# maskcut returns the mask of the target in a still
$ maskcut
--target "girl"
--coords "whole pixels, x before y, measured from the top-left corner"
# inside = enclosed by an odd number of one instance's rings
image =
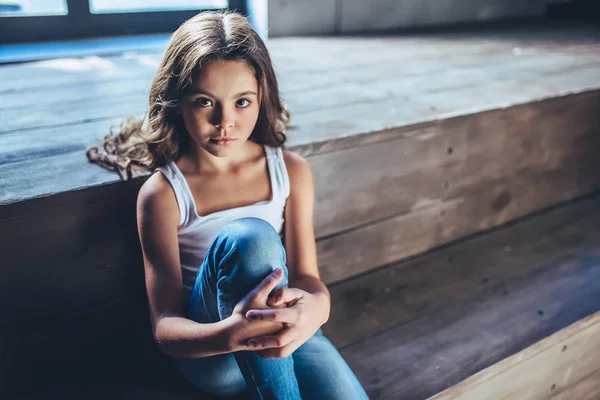
[[[247,393],[258,399],[367,399],[364,390],[340,354],[322,332],[321,327],[329,318],[330,306],[329,292],[319,277],[313,228],[313,208],[314,196],[311,171],[304,158],[281,149],[286,139],[283,131],[289,116],[280,99],[276,77],[265,45],[243,16],[229,12],[204,12],[185,22],[173,35],[151,87],[148,127],[129,120],[118,135],[107,136],[105,146],[112,158],[97,153],[96,147],[87,151],[89,159],[120,172],[123,168],[130,179],[132,165],[155,171],[140,189],[137,205],[138,230],[144,259],[146,285],[154,337],[162,351],[172,357],[179,371],[194,385],[208,392],[225,396]]]

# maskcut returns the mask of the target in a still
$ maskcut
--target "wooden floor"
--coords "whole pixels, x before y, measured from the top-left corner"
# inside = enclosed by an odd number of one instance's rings
[[[447,388],[600,309],[600,194],[522,220],[507,226],[388,267],[331,288],[334,317],[324,328],[357,374],[373,399],[422,400]]]
[[[496,400],[517,398],[521,400],[591,400],[600,398],[600,367],[597,351],[600,346],[600,311],[599,311],[541,340],[521,351],[489,367],[430,399],[435,400]]]
[[[600,30],[592,27],[541,26],[536,27],[501,29],[487,31],[371,37],[285,38],[270,40],[268,44],[280,80],[283,96],[292,113],[292,127],[289,133],[289,147],[307,156],[320,154],[383,138],[371,135],[375,132],[520,104],[571,93],[578,93],[600,87]],[[86,164],[83,150],[99,139],[126,115],[144,115],[150,82],[161,58],[162,53],[129,53],[121,56],[54,60],[0,66],[0,204],[114,182],[115,175]]]

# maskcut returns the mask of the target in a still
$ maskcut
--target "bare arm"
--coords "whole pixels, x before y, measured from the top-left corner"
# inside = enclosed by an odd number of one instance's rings
[[[286,224],[285,239],[285,246],[287,254],[290,287],[302,289],[316,296],[320,304],[319,308],[323,314],[323,319],[320,323],[325,323],[329,319],[330,305],[330,294],[325,284],[321,281],[318,268],[316,245],[314,233],[314,187],[311,168],[308,163],[298,155],[287,151],[283,154],[290,179],[291,189],[285,211]]]
[[[178,248],[177,229],[179,218],[179,212],[174,194],[166,178],[159,173],[155,173],[144,183],[138,195],[137,206],[137,222],[144,263],[146,287],[154,338],[162,352],[174,357],[200,358],[229,352],[227,332],[229,327],[234,321],[227,319],[216,323],[201,324],[186,318],[182,301],[182,280]]]

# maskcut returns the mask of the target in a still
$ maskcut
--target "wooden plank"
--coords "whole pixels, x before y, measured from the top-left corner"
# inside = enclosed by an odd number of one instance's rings
[[[381,60],[371,60],[372,56],[368,57],[369,62],[355,62],[339,68],[314,71],[305,68],[279,74],[280,86],[288,103],[295,112],[306,108],[298,105],[295,99],[297,92],[311,92],[315,90],[328,90],[341,89],[352,84],[369,85],[361,91],[372,92],[376,84],[383,85],[385,90],[393,87],[426,90],[430,87],[440,86],[438,80],[442,78],[455,85],[457,81],[466,84],[465,80],[484,79],[479,76],[488,75],[487,81],[502,78],[507,73],[498,72],[491,76],[490,68],[506,68],[513,77],[524,77],[528,74],[514,75],[520,70],[526,71],[536,64],[541,68],[547,68],[548,73],[562,69],[566,63],[577,63],[580,68],[585,67],[587,61],[598,60],[594,55],[599,45],[562,46],[552,50],[536,45],[535,52],[530,51],[516,57],[510,55],[510,49],[491,51],[487,49],[485,43],[476,49],[470,49],[465,42],[444,53],[429,54],[395,55],[399,52],[380,51],[381,54],[393,55],[397,59]],[[12,109],[29,105],[39,105],[39,98],[47,97],[43,107],[58,103],[67,108],[67,103],[98,100],[104,97],[119,97],[125,94],[146,92],[151,84],[153,70],[144,68],[128,77],[122,77],[114,71],[119,69],[111,59],[90,63],[88,59],[78,60],[55,60],[58,69],[61,61],[69,66],[64,68],[73,75],[63,83],[55,82],[57,78],[47,85],[38,83],[35,87],[18,90],[6,90],[0,102],[0,108]],[[95,69],[95,75],[89,71],[85,76],[95,76],[95,80],[78,82],[77,70]],[[338,101],[358,96],[361,92],[356,90],[349,95],[326,96],[322,99],[332,98]],[[40,75],[40,69],[28,72],[26,63],[21,76]],[[407,39],[391,44],[396,48],[405,44]],[[385,84],[384,80],[399,80],[394,84]],[[146,55],[135,55],[146,62]],[[291,60],[286,63],[297,64],[299,60]],[[345,61],[349,56],[337,56]],[[433,75],[438,76],[437,80],[429,79]],[[312,101],[320,99],[313,95]],[[411,83],[416,77],[421,80]],[[151,66],[158,62],[150,61]],[[541,64],[538,59],[546,61]]]
[[[0,110],[0,119],[7,122],[0,131],[3,134],[18,131],[26,131],[45,127],[62,126],[87,121],[93,121],[111,119],[117,117],[124,118],[131,115],[142,117],[148,104],[147,96],[141,94],[135,95],[130,94],[119,98],[106,97],[97,100],[68,103],[63,105],[57,104],[42,108],[35,108],[26,113],[18,109],[13,110],[7,109]]]
[[[565,62],[582,62],[586,59],[597,60],[595,48],[599,47],[593,32],[575,33],[571,41],[561,45],[537,38],[528,43],[486,40],[474,41],[472,34],[466,38],[464,34],[455,40],[437,37],[419,39],[400,37],[370,39],[372,48],[366,47],[365,42],[358,40],[346,41],[345,48],[356,41],[371,56],[358,58],[368,60],[356,65],[356,51],[342,52],[337,48],[333,58],[324,60],[322,53],[315,54],[314,42],[305,56],[281,54],[283,66],[295,65],[290,72],[283,68],[281,79],[285,93],[292,88],[285,88],[285,82],[313,81],[318,74],[336,70],[324,82],[327,88],[344,86],[350,82],[380,81],[395,77],[400,73],[407,88],[418,86],[405,82],[414,76],[426,77],[425,84],[432,81],[429,76],[436,74],[439,78],[448,76],[448,70],[471,69],[459,80],[472,79],[479,73],[486,73],[489,68],[507,68],[513,73],[531,64],[537,64],[539,68],[555,68]],[[117,84],[113,98],[120,99],[122,93],[147,91],[152,73],[158,65],[160,54],[128,54],[123,57],[89,57],[81,60],[71,59],[55,60],[26,64],[18,69],[14,66],[4,67],[3,72],[9,82],[19,81],[19,70],[21,79],[35,74],[39,78],[32,93],[7,88],[3,97],[4,107],[12,107],[37,101],[45,92],[48,99],[44,107],[62,103],[64,110],[56,114],[62,115],[71,108],[67,103],[78,99],[72,92],[78,89],[83,103],[90,100],[97,101],[101,108],[104,101],[96,98],[103,93],[110,97],[112,92],[104,87]],[[63,90],[55,83],[45,86],[39,82],[45,74],[50,74],[52,83],[62,76],[69,76],[75,80],[64,82],[69,85]],[[298,60],[315,59],[325,63],[324,68],[315,70],[309,65],[298,70]],[[321,44],[329,55],[334,49],[333,44],[324,39]],[[311,100],[338,97],[344,99],[349,96],[311,96]],[[513,55],[514,46],[527,46],[526,50]],[[40,117],[47,117],[51,111],[36,108],[35,112],[41,112]],[[507,73],[499,73],[486,81],[503,78]],[[275,52],[287,51],[285,47],[279,46]],[[84,82],[77,81],[79,75],[89,80]],[[396,64],[391,61],[401,61],[401,72]],[[144,106],[131,113],[143,113]],[[429,45],[438,41],[434,52]],[[5,119],[17,122],[8,114]],[[573,32],[564,31],[565,35],[573,36]],[[381,51],[387,48],[391,47],[396,51]],[[314,85],[309,83],[310,91],[314,91]],[[119,107],[113,106],[113,112],[118,112]],[[384,84],[384,89],[395,85]],[[344,64],[330,65],[332,61]],[[124,81],[124,76],[132,79]]]
[[[0,220],[0,259],[4,260],[0,273],[0,301],[4,318],[0,322],[0,330],[19,329],[21,324],[29,325],[35,321],[60,314],[67,315],[70,311],[77,312],[94,305],[126,299],[134,288],[143,288],[143,276],[139,267],[139,246],[135,221],[135,200],[139,186],[121,184],[107,190],[97,191],[91,196],[81,196],[49,209]],[[10,350],[11,344],[0,340],[0,347]],[[132,273],[136,274],[140,281],[132,280]],[[123,207],[123,203],[130,205]]]
[[[46,196],[102,185],[108,182],[115,184],[120,183],[117,175],[87,161],[84,148],[76,151],[63,154],[52,155],[41,160],[30,157],[27,161],[10,163],[0,166],[0,184],[3,203],[12,203],[29,199],[35,194]],[[26,175],[17,174],[16,171],[29,171]],[[40,187],[44,187],[43,192],[40,193]],[[28,175],[32,179],[25,179]],[[77,149],[77,145],[72,146]]]
[[[91,144],[91,140],[99,130],[96,127],[100,122],[89,122],[80,126],[64,126],[59,129],[55,128],[43,129],[42,131],[35,129],[27,133],[27,138],[36,139],[31,142],[20,139],[20,133],[9,134],[5,133],[0,136],[0,155],[10,155],[15,152],[28,149],[32,146],[43,148],[49,141],[56,147],[70,144],[75,138],[83,141],[88,140],[87,144]],[[421,93],[420,96],[431,90],[436,93],[447,88],[457,88],[453,82],[459,77],[454,76],[452,71],[445,75],[451,76],[451,79],[433,80],[428,77],[419,77],[418,85]],[[405,81],[392,82],[384,81],[380,81],[376,85],[385,85],[389,83],[394,84],[388,87],[388,91],[393,88],[398,91],[398,95],[404,92],[396,86],[399,84],[406,85]],[[347,84],[344,89],[351,98],[351,92],[358,92],[364,89],[355,84]],[[556,70],[561,74],[555,77],[557,79],[564,79],[565,66]],[[92,118],[86,117],[86,119],[93,120],[100,118],[105,118],[101,114],[95,113]],[[466,71],[457,71],[460,75],[464,74],[469,75],[475,75],[471,70]],[[109,124],[107,121],[100,132],[103,133],[108,132]],[[478,79],[484,79],[493,78],[485,74],[479,74]],[[11,107],[12,112],[23,111],[20,107]],[[306,98],[301,98],[301,102],[310,103],[310,99]],[[459,87],[468,86],[469,82],[459,85]],[[562,89],[559,84],[554,90],[558,91]],[[435,113],[430,115],[421,115],[428,118],[435,115]],[[140,97],[137,102],[141,104],[144,100]],[[94,91],[94,87],[88,89],[93,95]],[[290,140],[294,141],[294,132]],[[57,124],[55,120],[48,123]],[[551,92],[540,92],[545,95]],[[71,99],[71,102],[76,102],[77,99]],[[578,76],[581,76],[582,72],[580,69]],[[36,102],[40,98],[36,94]],[[597,63],[600,67],[600,58]],[[576,84],[576,81],[572,81],[571,84]],[[320,108],[312,105],[311,108]],[[119,122],[116,118],[113,123]],[[71,133],[76,132],[76,136]],[[405,117],[409,117],[408,113]]]
[[[571,160],[558,168],[532,170],[525,168],[518,174],[488,182],[485,187],[435,205],[373,223],[335,236],[323,238],[317,242],[321,278],[329,284],[366,272],[383,265],[387,265],[483,230],[498,226],[541,209],[590,193],[600,190],[600,171],[596,168],[597,162],[591,156],[584,160]]]
[[[533,217],[527,217],[488,233],[480,234],[401,262],[331,286],[332,306],[331,317],[323,330],[337,347],[343,348],[362,341],[417,318],[422,314],[439,310],[449,303],[467,301],[483,292],[489,292],[491,287],[521,276],[527,276],[543,269],[557,260],[567,260],[598,248],[600,241],[600,202],[600,197],[575,202],[567,206],[562,206]],[[511,287],[505,284],[506,295],[510,295]]]
[[[169,365],[158,352],[152,338],[144,286],[142,262],[135,224],[135,207],[122,207],[123,202],[133,206],[138,189],[132,185],[120,184],[75,197],[71,195],[51,197],[56,201],[53,208],[0,220],[0,256],[4,261],[0,270],[0,308],[4,318],[0,322],[0,391],[4,393],[9,388],[30,387],[32,378],[40,386],[50,383],[113,379],[125,376],[131,381],[160,372],[168,372],[160,365]]]
[[[389,93],[392,88],[404,95],[417,91],[422,92],[434,89],[440,90],[445,85],[469,85],[482,84],[492,81],[530,77],[567,69],[571,67],[581,68],[590,63],[600,61],[596,50],[600,49],[600,44],[574,47],[566,46],[550,52],[541,46],[516,57],[505,51],[489,52],[484,45],[477,51],[463,49],[461,45],[442,46],[443,54],[430,55],[426,54],[405,59],[405,55],[398,52],[404,41],[390,44],[391,50],[379,52],[388,58],[381,60],[368,58],[368,64],[351,62],[348,66],[320,71],[300,70],[292,73],[284,72],[280,74],[280,84],[289,106],[295,111],[302,111],[312,104],[313,109],[321,108],[315,101],[357,102],[357,97],[377,90]],[[139,73],[125,80],[119,76],[108,78],[101,73],[99,79],[86,82],[67,82],[62,84],[39,86],[26,90],[6,92],[0,101],[0,109],[13,110],[36,105],[35,111],[39,112],[50,107],[69,110],[73,104],[83,108],[83,104],[99,102],[105,98],[117,99],[136,93],[143,95],[148,92],[152,79],[152,69],[142,66]],[[313,93],[316,89],[325,93],[312,95],[312,103],[307,99],[296,100],[299,91]],[[107,58],[96,67],[101,71],[105,68],[112,70],[120,67]],[[90,68],[88,59],[63,61],[73,63],[81,63],[80,69]],[[340,91],[351,86],[354,90],[347,94]],[[338,58],[350,62],[348,56]],[[437,79],[431,80],[431,74],[437,75]],[[46,99],[40,108],[40,98]],[[151,62],[151,66],[158,66],[158,62]],[[22,74],[28,73],[24,66]],[[61,61],[51,61],[58,65]],[[320,81],[319,76],[326,77]],[[457,51],[450,51],[454,47]]]
[[[513,175],[519,168],[553,168],[570,157],[586,157],[600,151],[600,137],[593,127],[600,127],[600,92],[542,102],[451,119],[396,132],[395,138],[373,143],[363,143],[343,151],[329,152],[310,157],[309,162],[315,172],[316,197],[316,236],[323,237],[369,223],[441,203],[446,200],[465,195],[500,178]]]
[[[600,138],[593,129],[600,113],[593,114],[599,92],[528,106],[515,110],[502,110],[464,119],[448,120],[426,127],[406,132],[397,140],[378,142],[341,152],[333,152],[309,158],[314,170],[317,193],[316,223],[321,271],[326,282],[331,283],[407,257],[469,234],[501,224],[536,210],[598,189],[600,180],[595,164]],[[54,193],[72,190],[74,181],[90,186],[103,184],[107,179],[116,180],[115,175],[86,162],[83,153],[84,145],[74,141],[75,151],[45,158],[42,164],[35,156],[21,162],[9,162],[0,166],[0,181],[7,199],[32,196],[44,189],[43,182]],[[34,179],[23,179],[23,175],[14,174],[16,170],[27,171]],[[395,158],[407,151],[399,160],[406,165],[398,169]],[[55,176],[71,176],[69,180],[56,180]],[[488,140],[492,129],[496,129],[493,140]],[[469,129],[464,129],[465,124],[471,124]]]
[[[370,339],[343,349],[342,353],[365,387],[372,399],[424,399],[450,387],[483,369],[527,347],[549,335],[600,309],[600,247],[593,251],[577,252],[567,259],[562,258],[559,251],[555,260],[546,263],[546,267],[525,276],[519,276],[481,288],[468,300],[449,300],[445,306],[431,312],[423,312],[417,317]],[[356,320],[355,324],[360,325],[362,321]]]
[[[69,84],[52,86],[35,90],[5,94],[0,104],[0,109],[15,111],[20,110],[34,110],[47,109],[51,107],[59,109],[61,103],[65,110],[81,104],[95,104],[104,98],[111,98],[116,99],[137,94],[146,99],[146,104],[153,76],[145,73],[142,77],[136,76],[126,80],[120,79],[108,79],[93,81],[86,85]],[[42,106],[40,103],[41,98],[45,99]]]
[[[309,113],[305,115],[299,114],[301,129],[300,131],[292,130],[290,137],[290,145],[293,147],[302,147],[301,151],[304,155],[308,155],[328,150],[331,151],[336,149],[344,148],[342,146],[356,145],[365,140],[364,136],[371,136],[374,128],[381,128],[385,129],[385,126],[377,127],[374,124],[369,130],[369,123],[376,123],[377,119],[375,117],[382,117],[390,111],[385,109],[389,107],[389,103],[382,111],[380,109],[373,119],[369,118],[363,125],[358,125],[355,130],[355,135],[344,135],[339,137],[323,138],[313,137],[314,141],[309,141],[305,143],[308,139],[304,133],[312,130],[318,128],[318,132],[323,132],[323,127],[313,126],[318,113]],[[441,116],[440,112],[447,112],[447,106],[443,106],[444,102],[448,102],[448,97],[456,92],[452,92],[443,96],[439,93],[434,93],[428,94],[425,91],[419,98],[406,100],[410,106],[411,114],[402,115],[407,119],[403,123],[397,126],[405,125],[411,121],[417,122],[435,119]],[[551,81],[546,81],[545,85],[551,85],[556,93],[563,93],[574,87],[578,89],[585,89],[586,85],[594,75],[594,66],[591,70],[578,70],[576,74],[562,73],[552,78],[560,81],[563,83],[552,85]],[[26,133],[29,138],[32,135],[36,135],[42,138],[47,137],[56,138],[57,143],[63,140],[62,135],[53,134],[52,130],[44,129],[43,132],[30,131]],[[86,135],[89,129],[94,129],[94,125],[87,125],[85,123],[74,127],[66,126],[62,128],[67,132],[75,131],[80,133],[81,136]],[[11,136],[6,136],[6,133],[0,136],[2,141],[0,149],[10,152],[12,147],[6,147],[5,140],[11,140]],[[91,121],[108,117],[101,113],[97,113],[92,116],[87,115],[85,119]],[[507,102],[511,95],[514,98],[517,94],[511,93],[505,86],[504,91]],[[538,93],[544,96],[551,93],[545,89]],[[443,82],[437,81],[437,88],[443,88]],[[336,123],[328,128],[337,130]],[[337,111],[333,110],[332,116],[337,118]],[[108,131],[109,123],[107,121],[106,128],[102,132]],[[452,89],[462,91],[469,88],[459,88]],[[464,97],[467,102],[463,106],[468,107],[468,97]],[[141,103],[146,100],[140,98],[137,102]],[[356,136],[358,140],[348,143]],[[469,110],[469,112],[481,111],[483,110]],[[535,90],[541,90],[539,84]],[[436,102],[442,104],[442,106],[436,106]],[[68,139],[64,139],[64,143],[68,143]],[[377,139],[371,138],[366,142]],[[323,142],[327,143],[327,147],[323,145]],[[113,120],[114,124],[119,120]],[[341,135],[342,131],[337,134]],[[494,95],[498,96],[498,92]],[[340,114],[340,118],[344,117]],[[365,131],[361,133],[361,129]]]
[[[588,399],[600,397],[600,388],[596,376],[595,383],[591,388],[586,383],[584,394],[578,386],[579,381],[600,370],[597,355],[597,351],[600,346],[600,313],[595,313],[510,357],[486,369],[442,393],[431,398],[433,400],[453,399],[457,400],[480,399],[509,399],[536,400],[565,398],[566,393],[554,395],[561,391],[568,392],[571,400],[576,397]]]
[[[496,61],[483,59],[478,61],[481,65],[465,69],[457,68],[454,74],[448,65],[444,65],[445,71],[433,81],[426,72],[430,68],[421,61],[419,74],[413,76],[404,74],[399,78],[397,70],[391,72],[391,76],[378,76],[378,81],[361,84],[360,74],[347,79],[339,84],[295,93],[289,97],[288,104],[293,114],[298,115],[315,111],[323,114],[324,109],[360,103],[387,103],[384,107],[389,108],[391,103],[402,102],[405,96],[414,94],[417,100],[429,91],[442,92],[466,91],[465,96],[472,104],[472,93],[487,93],[504,84],[509,85],[514,82],[522,87],[522,94],[550,97],[553,93],[540,83],[551,78],[552,74],[563,73],[573,69],[596,68],[596,74],[588,80],[588,85],[600,84],[597,77],[600,69],[600,52],[589,52],[576,55],[550,54],[544,56],[514,57]],[[5,121],[0,131],[4,133],[56,125],[74,124],[86,119],[104,119],[143,114],[147,107],[147,91],[150,85],[136,80],[131,83],[121,83],[115,94],[100,86],[82,87],[79,95],[73,96],[68,89],[65,94],[51,92],[46,95],[52,98],[56,95],[59,100],[45,103],[42,108],[38,106],[23,114],[22,107],[15,107],[8,98],[6,107],[0,108],[0,118]],[[37,92],[30,96],[30,103],[36,101],[45,94]],[[18,104],[25,95],[19,95],[14,103]],[[457,104],[449,103],[450,110],[456,110]],[[399,108],[397,112],[401,119],[404,108]],[[302,76],[293,76],[294,81],[302,80]],[[531,85],[532,81],[538,81],[538,85]],[[512,97],[519,98],[516,92]],[[494,102],[493,97],[486,101]]]
[[[596,28],[583,26],[549,26],[505,27],[488,30],[458,32],[430,33],[358,37],[277,38],[268,41],[267,45],[279,73],[288,72],[292,75],[309,70],[317,76],[328,71],[354,67],[358,64],[379,63],[399,58],[403,63],[414,58],[439,59],[447,62],[450,56],[462,52],[467,58],[471,55],[502,53],[513,55],[513,48],[525,49],[517,55],[522,55],[534,48],[541,53],[558,49],[576,49],[585,46],[594,46],[600,36]],[[160,63],[161,53],[128,53],[119,57],[87,57],[76,59],[51,60],[21,65],[5,65],[0,67],[4,80],[0,81],[0,94],[28,90],[43,86],[53,86],[63,84],[80,84],[107,77],[128,79],[144,73],[152,73]],[[384,50],[394,45],[398,50],[393,53]],[[26,78],[34,75],[39,79],[32,81]],[[295,52],[288,52],[291,47]]]
[[[600,368],[594,372],[581,380],[576,382],[572,381],[573,382],[569,387],[553,396],[550,400],[589,400],[600,394]]]
[[[490,83],[483,92],[464,87],[438,93],[425,93],[395,102],[387,98],[383,100],[364,104],[356,104],[328,109],[325,118],[317,113],[294,114],[290,134],[291,144],[300,148],[303,155],[307,156],[315,154],[314,148],[321,149],[325,146],[332,151],[341,147],[342,143],[347,145],[348,141],[358,142],[365,137],[379,132],[420,123],[428,122],[504,108],[548,99],[562,95],[582,93],[579,89],[587,85],[588,89],[583,91],[594,91],[598,89],[598,71],[581,70],[576,72],[567,70],[568,79],[563,78],[556,84],[557,90],[555,94],[550,93],[548,87],[541,82],[537,83],[532,79],[525,81]],[[361,115],[363,118],[352,118],[348,116]],[[578,88],[571,91],[571,87]]]
[[[92,56],[77,58],[65,58],[18,64],[0,65],[0,70],[4,79],[0,80],[0,94],[7,95],[19,93],[35,92],[41,90],[48,90],[62,86],[71,86],[78,87],[94,82],[101,84],[113,81],[125,81],[137,77],[144,78],[150,80],[158,67],[163,54],[128,53],[121,56],[104,57]],[[27,79],[27,77],[36,76],[37,80]]]
[[[43,154],[46,148],[50,145],[57,149],[62,145],[71,146],[75,145],[71,142],[80,135],[78,142],[82,143],[81,150],[73,154],[63,154],[64,159],[56,162],[65,165],[65,171],[69,168],[73,171],[79,170],[82,166],[81,161],[85,161],[83,151],[86,135],[101,136],[102,131],[108,131],[109,123],[104,124],[106,128],[100,129],[103,123],[96,123],[87,127],[83,125],[74,127],[57,128],[47,131],[33,132],[27,132],[28,138],[32,138],[31,142],[36,142],[35,137],[39,140],[42,148],[33,154]],[[26,172],[22,176],[9,173],[0,173],[3,178],[2,186],[6,188],[0,201],[4,203],[20,199],[45,195],[56,191],[53,181],[44,181],[38,176],[36,171],[31,171],[30,168],[38,168],[35,162],[20,165],[14,164],[3,168],[18,168]],[[419,129],[427,129],[426,134],[431,134],[427,125],[421,125],[402,128],[398,131],[384,131],[377,135],[366,135],[368,129],[367,125],[355,127],[358,132],[362,129],[367,129],[358,137],[349,136],[342,139],[332,140],[325,145],[317,141],[311,142],[306,146],[299,145],[297,140],[291,140],[290,145],[292,149],[309,156],[316,153],[328,152],[349,146],[357,146],[378,141],[383,141],[404,136],[414,136],[419,134]],[[0,136],[0,149],[6,148],[8,153],[0,154],[0,161],[3,157],[6,161],[15,161],[21,159],[15,153],[19,151],[27,156],[33,152],[36,146],[24,149],[16,143],[23,142],[17,138],[9,136],[8,138]],[[582,113],[587,112],[580,121],[587,121],[591,124],[595,123],[593,107],[597,104],[594,99],[595,94],[589,94],[590,97],[582,97],[581,102],[591,102],[582,109]],[[74,177],[68,181],[76,185],[72,188],[84,187],[90,184],[86,179],[79,179]],[[118,181],[117,175],[103,174],[100,183],[108,183]],[[33,191],[29,193],[22,190],[20,186],[31,187]],[[24,175],[33,181],[29,185],[22,180]],[[507,122],[503,122],[506,116],[501,115],[498,122],[507,126]],[[50,189],[38,184],[39,182],[48,182]],[[567,106],[550,105],[551,108],[560,109]],[[525,110],[539,106],[537,103],[525,108]],[[578,124],[572,129],[583,129]],[[577,99],[567,98],[565,102]],[[64,136],[64,139],[50,139]],[[522,110],[517,108],[514,112],[519,112]],[[96,141],[89,140],[89,145]],[[17,197],[10,197],[15,193]],[[379,110],[380,117],[383,111]],[[555,102],[561,103],[562,99]],[[512,111],[504,111],[510,114]],[[376,114],[372,121],[376,120]],[[414,116],[414,118],[426,118]],[[455,126],[451,122],[450,127]],[[439,128],[444,129],[444,125]],[[337,229],[333,228],[330,232]]]
[[[79,58],[67,58],[16,65],[1,65],[0,69],[6,78],[0,85],[0,93],[10,93],[35,89],[41,87],[52,87],[65,84],[75,84],[79,85],[93,82],[100,78],[128,79],[143,74],[154,73],[162,58],[164,52],[138,53],[129,52],[121,56],[94,56]],[[299,71],[326,72],[332,62],[336,62],[338,67],[342,68],[352,66],[357,60],[367,64],[391,59],[396,56],[382,50],[392,44],[389,40],[370,39],[365,41],[329,38],[284,38],[271,40],[267,44],[278,70],[283,73],[288,71],[295,73]],[[372,60],[366,60],[363,56],[367,49],[374,51]],[[418,47],[422,40],[402,41],[403,43]],[[26,77],[33,75],[40,78],[35,84],[26,81]],[[431,50],[420,50],[421,54],[425,53],[432,54]],[[482,46],[470,46],[475,50],[481,50]],[[497,48],[499,43],[494,43],[492,47]],[[296,62],[303,61],[300,67]],[[294,52],[290,52],[289,48],[294,48]],[[392,42],[399,42],[396,38]]]

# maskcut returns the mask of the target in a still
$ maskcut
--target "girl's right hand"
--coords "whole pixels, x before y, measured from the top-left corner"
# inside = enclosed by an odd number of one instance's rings
[[[245,317],[248,310],[255,309],[263,309],[282,308],[286,306],[285,302],[281,305],[273,307],[267,304],[269,294],[274,289],[281,279],[284,272],[280,269],[276,269],[266,277],[261,282],[236,304],[230,318],[231,323],[226,331],[228,347],[229,352],[245,350],[253,350],[246,345],[247,340],[256,337],[268,335],[275,335],[286,326],[279,322],[256,320],[249,320]]]

